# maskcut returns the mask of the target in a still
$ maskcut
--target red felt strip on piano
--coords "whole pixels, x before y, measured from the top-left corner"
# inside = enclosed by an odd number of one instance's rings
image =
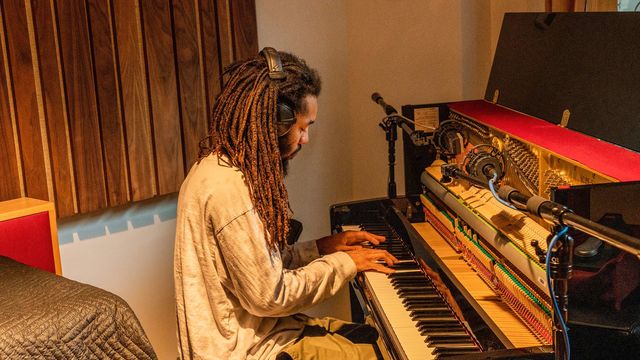
[[[484,100],[454,102],[449,105],[450,109],[477,121],[531,143],[584,165],[600,173],[622,181],[629,181],[640,180],[640,154],[630,150],[548,122],[531,116],[520,113]]]

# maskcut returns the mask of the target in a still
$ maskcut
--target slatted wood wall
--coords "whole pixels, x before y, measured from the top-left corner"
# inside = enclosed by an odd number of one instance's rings
[[[254,0],[1,0],[0,6],[0,201],[24,196],[55,201],[58,215],[62,217],[127,203],[177,191],[185,175],[197,156],[199,140],[206,135],[209,110],[221,87],[221,69],[231,62],[257,53],[257,33]]]

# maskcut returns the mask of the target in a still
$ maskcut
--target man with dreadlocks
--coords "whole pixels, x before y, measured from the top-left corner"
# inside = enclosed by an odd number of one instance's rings
[[[279,79],[273,79],[269,58],[261,55],[233,64],[224,71],[226,84],[214,105],[211,121],[209,147],[204,149],[198,162],[192,167],[181,188],[178,203],[174,272],[177,302],[178,334],[181,357],[187,359],[250,359],[329,358],[375,358],[373,343],[378,334],[366,325],[348,324],[335,319],[313,319],[299,313],[337,293],[359,271],[371,270],[389,273],[393,271],[382,264],[391,265],[398,261],[386,251],[361,247],[362,242],[379,243],[385,238],[365,232],[345,232],[317,240],[289,246],[286,241],[289,230],[289,202],[284,180],[287,164],[309,139],[308,127],[316,121],[320,83],[319,75],[296,56],[269,49],[278,55],[282,73]],[[293,109],[292,118],[288,122],[278,117],[279,103],[285,102]]]

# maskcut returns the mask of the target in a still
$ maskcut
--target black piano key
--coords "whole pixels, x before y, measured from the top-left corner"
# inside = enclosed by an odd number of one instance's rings
[[[406,296],[410,296],[413,294],[438,294],[436,290],[432,287],[428,286],[420,286],[409,285],[405,286],[396,286],[396,292],[402,297]]]
[[[423,276],[424,278],[424,274],[419,270],[413,270],[409,271],[398,271],[391,274],[389,274],[389,278],[394,279],[400,279],[416,277]]]
[[[423,273],[419,272],[414,272],[410,273],[394,273],[390,274],[389,278],[392,283],[399,283],[416,282],[420,282],[427,283],[431,284],[431,281],[425,277]]]
[[[456,329],[463,330],[463,328],[459,321],[455,320],[445,320],[441,319],[437,321],[433,320],[417,320],[419,330],[440,329],[446,328],[449,329]]]
[[[409,293],[404,296],[404,300],[419,299],[441,299],[441,298],[438,294],[430,293],[432,294],[426,293],[420,293],[412,294],[414,293]]]
[[[454,322],[458,320],[455,317],[450,314],[432,314],[426,315],[419,315],[411,316],[412,319],[417,322],[421,321],[430,322],[455,321]]]
[[[432,285],[432,281],[425,277],[424,274],[416,272],[406,274],[408,273],[399,273],[397,276],[395,273],[391,274],[396,276],[390,276],[390,282],[400,284],[407,284],[416,283]]]
[[[443,307],[447,305],[442,301],[434,301],[436,300],[429,302],[417,302],[404,305],[405,309],[410,312],[410,311],[417,310],[424,308],[437,307]]]
[[[444,306],[436,306],[438,305],[431,306],[427,306],[421,305],[423,306],[417,306],[409,307],[408,310],[409,310],[411,314],[419,314],[420,312],[429,313],[450,313],[451,311],[448,307]]]
[[[442,344],[474,344],[471,338],[467,333],[463,332],[462,335],[454,335],[454,333],[442,335],[435,336],[431,334],[426,335],[425,343],[428,345],[433,345],[437,347]]]
[[[423,277],[417,276],[409,277],[390,278],[390,284],[397,286],[403,286],[420,285],[420,286],[433,288],[432,283],[427,279]]]
[[[477,346],[474,342],[469,342],[467,343],[443,343],[436,345],[434,345],[435,349],[433,350],[432,354],[444,353],[448,351],[457,351],[470,350],[476,352],[479,350]]]
[[[444,350],[435,355],[435,359],[444,359],[455,356],[464,355],[472,353],[476,353],[479,352],[479,349],[458,349],[456,350]]]
[[[437,291],[433,288],[422,286],[414,287],[416,286],[405,286],[407,287],[402,287],[397,290],[401,297],[408,296],[410,296],[414,294],[438,294]]]
[[[447,326],[445,327],[420,327],[419,330],[420,334],[426,338],[429,334],[446,332],[455,333],[464,331],[463,327],[457,326]]]

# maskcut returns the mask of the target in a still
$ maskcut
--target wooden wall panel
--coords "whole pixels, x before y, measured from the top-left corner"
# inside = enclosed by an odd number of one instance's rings
[[[231,6],[229,2],[233,0],[216,0],[217,8],[218,30],[219,38],[220,60],[222,69],[223,69],[232,63],[234,58],[233,43],[231,8]]]
[[[200,0],[200,14],[201,28],[203,61],[205,74],[206,110],[208,120],[212,112],[212,106],[216,97],[220,92],[222,84],[221,74],[220,53],[218,45],[218,31],[216,21],[216,5],[214,0]],[[207,129],[209,125],[207,121]]]
[[[132,200],[140,200],[149,198],[157,194],[156,187],[156,177],[152,155],[153,143],[149,113],[149,104],[144,53],[142,41],[140,9],[139,1],[123,0],[114,0],[114,9],[118,50],[118,59],[120,66],[120,78],[122,90],[122,100],[130,171]]]
[[[184,144],[185,162],[188,169],[194,164],[199,152],[199,141],[207,135],[207,119],[205,109],[204,87],[200,53],[199,29],[198,17],[196,13],[196,0],[175,0],[173,4],[178,67],[179,83]]]
[[[57,30],[54,26],[54,19],[50,2],[32,0],[35,35],[38,53],[39,68],[41,76],[41,86],[51,159],[51,166],[53,178],[53,186],[56,200],[56,212],[62,216],[68,216],[77,212],[72,162],[69,142],[69,138],[62,86],[61,70],[57,52],[57,41],[56,36]]]
[[[78,208],[80,212],[88,212],[107,206],[100,129],[96,103],[94,76],[87,18],[87,11],[85,1],[58,1],[60,43],[64,73],[72,152],[73,154],[78,200]]]
[[[150,88],[152,114],[155,138],[155,155],[159,193],[163,194],[172,192],[179,188],[184,178],[185,169],[183,160],[181,127],[176,79],[176,65],[174,57],[174,48],[170,0],[165,0],[142,1],[142,9],[148,64],[148,73]]]
[[[89,13],[92,36],[98,107],[98,111],[101,122],[102,150],[105,160],[105,176],[108,202],[109,206],[121,205],[130,200],[130,196],[128,184],[128,171],[123,122],[121,114],[121,101],[119,88],[118,67],[115,48],[113,18],[110,0],[89,0]]]
[[[55,200],[58,216],[68,216],[178,191],[183,179],[199,153],[199,142],[207,133],[210,110],[221,89],[222,68],[238,59],[253,55],[258,51],[254,0],[2,0],[0,4],[0,117],[0,200],[26,196]]]
[[[17,139],[14,130],[14,122],[11,116],[11,111],[9,101],[13,98],[7,86],[8,74],[6,70],[10,66],[5,59],[6,49],[6,29],[4,25],[4,10],[0,7],[0,41],[0,127],[0,153],[5,155],[0,162],[0,180],[0,201],[16,198],[22,196],[21,176],[19,163],[20,161],[19,155],[16,151],[16,147]]]
[[[231,32],[234,40],[234,55],[235,59],[244,59],[253,56],[258,52],[257,35],[256,13],[254,0],[234,0],[230,1],[232,18],[233,23]]]
[[[21,152],[23,173],[25,184],[25,194],[30,197],[43,200],[49,200],[49,189],[48,185],[45,160],[46,156],[42,135],[41,123],[39,118],[33,59],[31,52],[31,43],[29,37],[28,21],[31,17],[27,14],[24,0],[8,0],[2,2],[4,18],[6,25],[7,50],[10,66],[13,94],[15,102],[15,114]]]

